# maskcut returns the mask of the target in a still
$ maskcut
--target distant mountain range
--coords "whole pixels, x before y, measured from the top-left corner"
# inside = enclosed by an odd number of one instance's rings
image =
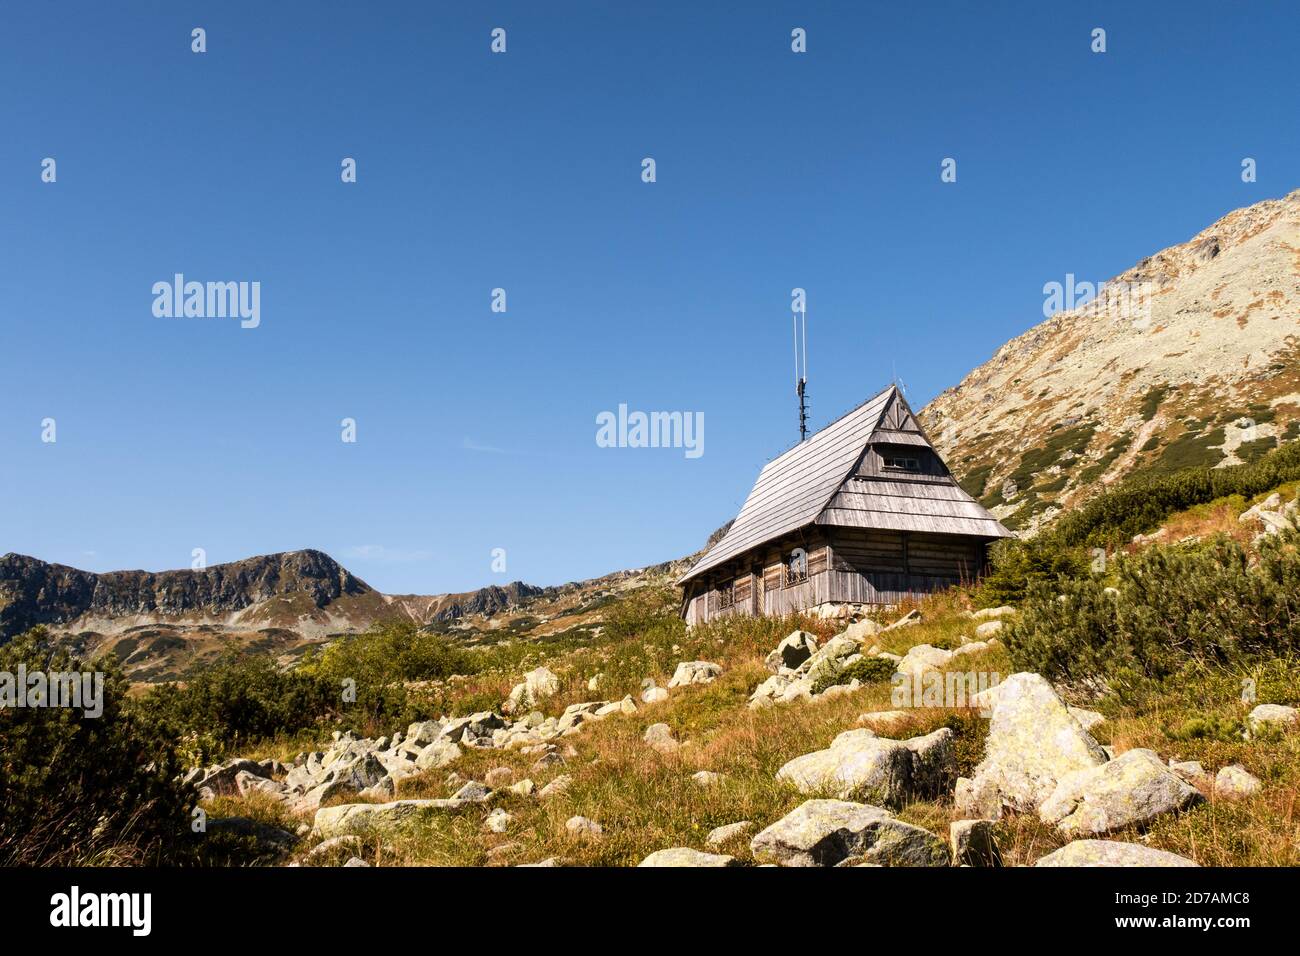
[[[1280,443],[1300,437],[1300,195],[1300,191],[1234,211],[1183,244],[1165,249],[1112,280],[1108,290],[1089,304],[1070,303],[1070,278],[1061,277],[1066,308],[1008,343],[919,414],[931,438],[965,487],[1008,526],[1029,534],[1128,475],[1197,466],[1215,467],[1255,459]],[[602,626],[601,607],[629,589],[673,580],[695,557],[546,589],[518,582],[457,594],[385,596],[320,551],[305,550],[255,557],[201,570],[88,572],[16,554],[0,557],[0,641],[41,623],[85,654],[114,651],[136,681],[168,680],[233,647],[290,659],[334,636],[355,633],[396,615],[471,643],[582,632]]]

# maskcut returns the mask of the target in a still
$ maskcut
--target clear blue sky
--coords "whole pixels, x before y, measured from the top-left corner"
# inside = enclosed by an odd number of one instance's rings
[[[810,395],[817,428],[890,382],[894,363],[917,409],[1041,317],[1045,281],[1107,278],[1235,208],[1300,187],[1299,7],[1294,3],[458,3],[100,2],[7,3],[0,15],[0,302],[0,547],[94,570],[186,567],[196,546],[214,563],[274,551],[319,547],[386,592],[438,593],[518,578],[548,585],[690,553],[738,509],[760,467],[796,437],[788,297],[793,286],[808,289]],[[154,318],[151,286],[179,271],[191,279],[261,282],[261,327],[244,331],[232,320]],[[597,448],[595,416],[618,408],[704,412],[705,451]],[[807,28],[808,53],[790,52],[791,28]],[[340,182],[342,157],[358,160],[358,183]],[[507,29],[507,54],[491,54],[489,31]],[[507,289],[508,313],[489,311],[492,288]],[[940,183],[942,158],[958,160],[957,183]],[[207,54],[189,51],[194,26],[207,29]],[[1094,26],[1107,29],[1107,53],[1089,52]],[[42,158],[57,159],[57,183],[40,182]],[[506,548],[507,574],[490,571],[491,549]],[[1240,161],[1257,159],[1258,183],[1241,182]],[[358,442],[340,441],[342,418],[357,419]],[[645,156],[657,160],[657,183],[640,181]],[[57,443],[40,441],[44,418],[57,420]]]

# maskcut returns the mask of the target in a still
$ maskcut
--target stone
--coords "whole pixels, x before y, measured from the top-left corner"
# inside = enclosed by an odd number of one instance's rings
[[[1198,761],[1177,762],[1171,759],[1169,765],[1170,769],[1184,779],[1190,782],[1207,775],[1202,764]]]
[[[668,699],[669,693],[666,689],[657,687],[652,687],[645,690],[641,695],[641,699],[644,704],[651,704],[661,702]]]
[[[887,810],[866,804],[836,800],[815,799],[807,801],[751,839],[751,849],[756,859],[788,866],[834,866],[851,857],[861,857],[862,861],[890,865],[946,866],[951,861],[947,844],[930,832],[895,819]]]
[[[603,828],[597,823],[584,816],[573,816],[566,821],[565,828],[569,833],[582,838],[597,838],[603,835]]]
[[[897,672],[909,675],[921,674],[929,670],[937,670],[947,665],[953,656],[953,652],[938,648],[928,644],[921,644],[910,648],[897,665]]]
[[[755,827],[751,821],[740,821],[738,822],[717,827],[708,834],[706,841],[710,846],[718,846],[746,835]]]
[[[740,865],[732,856],[707,853],[684,847],[656,850],[637,865],[641,867],[730,867]]]
[[[307,852],[305,859],[309,861],[318,861],[325,858],[346,853],[350,856],[358,854],[364,847],[364,842],[359,836],[348,834],[326,839]]]
[[[843,660],[861,652],[861,643],[841,634],[832,638],[815,652],[796,669],[795,674],[807,680],[809,687],[816,684],[821,678],[834,675],[843,669]]]
[[[237,779],[241,773],[265,779],[268,775],[261,764],[252,760],[237,758],[207,769],[195,783],[196,786],[207,788],[217,795],[236,795],[240,792],[237,783]]]
[[[350,833],[395,828],[411,823],[424,813],[436,810],[455,809],[465,804],[450,800],[412,799],[381,804],[365,803],[344,804],[322,808],[316,811],[313,823],[313,833],[324,838]]]
[[[473,780],[466,782],[452,795],[451,799],[465,803],[472,803],[483,802],[490,798],[492,790],[484,784]]]
[[[860,643],[869,637],[873,637],[883,631],[884,627],[874,620],[868,618],[849,625],[841,635]]]
[[[531,796],[535,789],[535,784],[531,779],[526,778],[508,787],[509,792],[513,793],[520,796]]]
[[[990,620],[976,626],[975,631],[976,638],[991,638],[1000,632],[1005,626],[1003,621],[999,620]]]
[[[776,779],[791,783],[801,792],[808,794],[830,793],[841,799],[858,798],[896,807],[910,799],[940,796],[951,787],[955,776],[953,732],[946,727],[932,734],[901,741],[878,737],[868,729],[846,731],[836,737],[829,748],[794,758],[779,769]]]
[[[518,864],[519,867],[558,867],[562,865],[557,857],[550,857],[536,863]]]
[[[1222,768],[1215,777],[1214,784],[1214,796],[1230,799],[1244,798],[1257,792],[1262,786],[1260,779],[1251,774],[1239,765],[1230,765]]]
[[[572,778],[566,774],[561,774],[555,778],[538,792],[538,797],[545,799],[563,792],[569,788],[572,782]]]
[[[997,867],[1002,866],[1002,860],[995,836],[995,821],[982,819],[952,821],[949,826],[950,849],[954,866]]]
[[[447,740],[439,740],[431,743],[421,750],[414,763],[416,768],[420,770],[437,769],[446,766],[456,760],[462,753],[461,748],[456,744]]]
[[[1075,841],[1037,860],[1033,866],[1050,867],[1197,867],[1196,863],[1182,856],[1132,843],[1091,839]]]
[[[513,780],[514,776],[514,772],[510,767],[500,766],[491,769],[484,775],[484,782],[488,787],[495,788],[499,788],[510,784]]]
[[[692,775],[691,779],[697,784],[703,787],[709,787],[714,786],[724,781],[725,777],[721,774],[714,772],[705,770],[701,770]]]
[[[908,626],[916,625],[922,622],[923,616],[919,610],[913,609],[903,616],[891,623],[882,630],[886,631]]]
[[[1002,815],[1002,800],[997,788],[989,778],[983,778],[977,783],[974,779],[959,777],[955,784],[953,801],[956,812],[972,818],[999,820]]]
[[[779,673],[783,668],[791,670],[799,667],[815,653],[818,645],[814,635],[806,631],[796,630],[783,639],[765,659],[765,666],[773,673]]]
[[[982,801],[995,791],[1000,803],[1014,810],[1025,812],[1036,811],[1041,803],[1052,795],[1061,779],[1077,771],[1093,769],[1107,762],[1106,754],[1095,740],[1079,725],[1047,681],[1038,674],[1020,673],[1012,675],[996,687],[984,758],[975,771],[966,796],[979,795]],[[971,812],[971,807],[959,807],[959,812],[970,816],[989,817],[988,812]]]
[[[1016,613],[1016,609],[1013,606],[1005,605],[998,607],[978,610],[970,614],[972,618],[985,620],[1002,618]]]
[[[649,726],[644,734],[643,739],[651,748],[663,754],[675,753],[681,745],[673,736],[670,726],[665,723],[657,723]]]
[[[501,808],[496,808],[489,813],[484,822],[484,828],[490,832],[499,833],[503,833],[507,831],[511,822],[513,821],[513,816],[508,812]]]
[[[513,688],[504,708],[508,714],[524,707],[531,708],[559,692],[561,685],[559,677],[543,665],[524,675],[524,681]]]
[[[1262,704],[1255,707],[1247,717],[1247,725],[1249,733],[1257,735],[1265,730],[1282,730],[1296,725],[1300,720],[1300,710],[1294,707],[1272,704]]]
[[[531,772],[536,773],[541,773],[552,767],[564,766],[566,762],[563,756],[557,752],[548,752],[535,761],[531,768]]]
[[[592,692],[598,692],[603,675],[601,674],[596,674],[589,679],[587,683],[587,689]]]
[[[350,868],[353,867],[370,867],[370,864],[358,857],[352,856],[341,866]]]
[[[704,661],[680,662],[668,684],[669,688],[711,683],[723,673],[720,665]]]
[[[1101,836],[1130,825],[1145,825],[1159,815],[1179,811],[1202,801],[1203,796],[1164,764],[1153,751],[1135,748],[1100,766],[1073,772],[1062,778],[1054,792],[1040,805],[1039,816],[1044,823],[1055,825],[1060,833],[1070,837]]]

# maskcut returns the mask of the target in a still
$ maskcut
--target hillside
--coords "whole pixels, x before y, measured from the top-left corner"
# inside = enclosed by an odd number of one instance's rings
[[[231,650],[270,654],[285,664],[336,636],[360,633],[387,619],[407,620],[430,630],[455,635],[464,645],[488,644],[525,634],[541,640],[562,633],[585,633],[601,627],[600,608],[631,587],[666,579],[680,570],[678,563],[631,570],[545,589],[518,581],[468,592],[432,595],[388,595],[377,591],[323,552],[309,549],[254,557],[198,570],[89,572],[13,553],[0,557],[0,643],[34,626],[45,625],[61,644],[85,656],[114,652],[134,681],[147,683],[179,679],[194,665],[212,660]]]
[[[1216,467],[1255,459],[1280,442],[1300,434],[1300,192],[1233,211],[1186,242],[1152,255],[1113,279],[1109,291],[1085,306],[1058,313],[1007,343],[957,385],[935,398],[920,414],[933,441],[968,490],[1010,527],[1028,532],[1135,471],[1167,472],[1194,465]]]

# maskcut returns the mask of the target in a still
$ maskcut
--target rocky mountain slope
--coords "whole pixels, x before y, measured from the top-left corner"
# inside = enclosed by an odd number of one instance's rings
[[[1031,532],[1060,512],[1137,470],[1165,472],[1188,466],[1222,466],[1256,458],[1280,442],[1300,435],[1300,192],[1233,211],[1186,242],[1148,257],[1117,277],[1090,303],[1056,314],[1000,348],[991,359],[932,401],[920,414],[930,436],[968,490],[1011,527]]]
[[[359,633],[386,619],[406,619],[473,644],[525,636],[540,638],[566,631],[599,629],[602,607],[627,589],[669,579],[682,569],[679,563],[627,571],[547,589],[517,581],[462,593],[431,595],[387,595],[375,590],[323,552],[311,549],[255,557],[199,570],[89,572],[13,553],[0,557],[0,643],[34,626],[43,625],[79,653],[93,656],[112,650],[135,681],[152,682],[181,678],[189,667],[233,650],[270,653],[287,662],[335,636]]]

